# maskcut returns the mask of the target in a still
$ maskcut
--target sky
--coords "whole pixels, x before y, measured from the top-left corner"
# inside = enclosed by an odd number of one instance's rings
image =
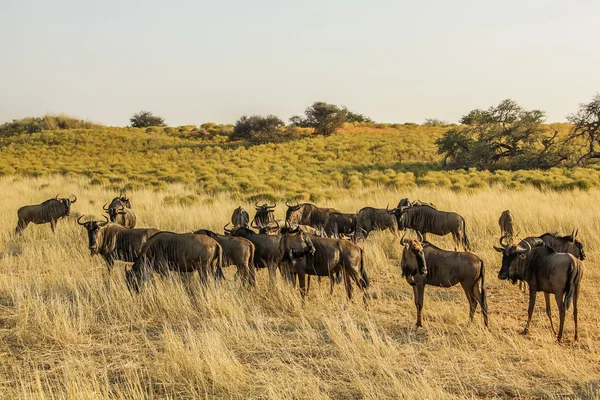
[[[286,120],[317,100],[346,106],[379,122],[422,122],[429,117],[454,122],[474,108],[487,108],[509,97],[529,109],[545,109],[548,122],[561,121],[600,91],[600,54],[598,50],[600,2],[596,0],[415,1],[353,0],[156,1],[0,0],[0,123],[27,116],[40,116],[47,113],[65,114],[109,125],[126,126],[134,113],[146,109],[164,118],[169,125],[198,125],[204,122],[233,123],[242,115],[273,114]]]

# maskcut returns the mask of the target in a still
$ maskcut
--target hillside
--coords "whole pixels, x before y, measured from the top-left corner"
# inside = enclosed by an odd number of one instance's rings
[[[466,171],[441,172],[434,142],[445,130],[443,126],[393,125],[378,124],[371,126],[347,126],[337,134],[327,138],[309,136],[296,142],[255,146],[226,142],[226,137],[217,135],[197,135],[193,128],[151,128],[145,129],[96,127],[92,129],[75,129],[53,130],[0,137],[0,175],[43,176],[54,174],[87,176],[91,185],[101,185],[113,189],[124,187],[130,189],[146,187],[163,188],[169,183],[184,183],[204,193],[233,192],[250,199],[257,197],[280,199],[284,197],[317,201],[338,196],[340,190],[377,187],[404,188],[419,186],[447,187],[455,191],[469,190],[500,184],[514,189],[529,185],[560,190],[600,186],[600,172],[594,169],[553,169],[549,171],[488,172]],[[546,125],[549,130],[558,130],[564,134],[570,127],[565,124]]]

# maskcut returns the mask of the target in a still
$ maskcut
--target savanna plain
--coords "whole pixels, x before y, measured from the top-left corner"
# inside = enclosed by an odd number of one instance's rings
[[[398,238],[387,232],[375,233],[363,244],[371,286],[368,290],[368,309],[364,308],[358,292],[347,302],[342,285],[336,285],[330,297],[328,282],[313,282],[304,306],[297,291],[279,278],[275,288],[269,288],[267,271],[259,271],[256,291],[246,289],[234,280],[234,267],[226,268],[226,281],[217,286],[202,287],[196,277],[159,279],[133,297],[124,285],[124,263],[119,263],[109,277],[102,258],[89,256],[86,231],[74,221],[79,214],[101,215],[102,205],[116,195],[110,187],[90,184],[88,178],[52,176],[32,178],[9,176],[0,178],[0,374],[0,392],[4,398],[40,399],[51,398],[312,398],[354,399],[359,398],[597,398],[600,382],[600,273],[596,265],[600,252],[600,189],[557,191],[529,187],[511,190],[502,184],[465,192],[433,187],[340,189],[340,197],[319,202],[351,213],[367,205],[384,207],[406,197],[434,202],[441,209],[456,211],[465,217],[472,250],[485,261],[491,327],[485,329],[479,310],[473,323],[468,322],[468,305],[461,288],[442,289],[426,287],[423,328],[415,329],[415,312],[412,291],[399,272],[402,248]],[[577,227],[587,255],[580,296],[580,340],[574,343],[572,313],[568,311],[563,344],[556,343],[543,309],[543,296],[538,296],[532,329],[527,337],[520,334],[526,319],[527,295],[516,286],[497,279],[501,256],[491,248],[499,238],[498,217],[504,209],[511,209],[520,237],[554,231],[569,233]],[[189,185],[171,183],[158,189],[144,188],[128,191],[140,225],[185,233],[202,227],[220,231],[238,205],[253,211],[253,203],[234,193],[203,194]],[[22,237],[13,237],[17,208],[55,196],[57,187],[64,196],[75,193],[79,198],[72,208],[72,215],[59,222],[55,236],[47,225],[29,226]],[[431,241],[443,248],[453,248],[450,239],[431,236]],[[171,200],[188,196],[196,198],[192,205]],[[277,205],[276,218],[284,218],[284,204]]]

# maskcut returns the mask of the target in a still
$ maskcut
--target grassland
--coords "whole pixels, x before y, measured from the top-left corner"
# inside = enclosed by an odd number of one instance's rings
[[[55,130],[0,137],[0,175],[35,177],[57,174],[65,176],[86,176],[88,184],[130,189],[151,188],[162,190],[172,183],[179,183],[198,190],[192,197],[173,200],[188,203],[197,201],[202,193],[230,193],[248,200],[257,198],[274,199],[292,199],[317,201],[336,200],[341,190],[374,189],[404,190],[419,187],[444,187],[457,192],[477,190],[499,184],[511,189],[522,189],[528,186],[557,190],[586,189],[600,186],[600,170],[594,168],[576,169],[555,168],[548,171],[441,171],[434,141],[447,129],[441,126],[395,125],[378,125],[347,126],[338,134],[327,138],[306,136],[301,141],[248,147],[242,143],[231,143],[217,130],[207,135],[199,134],[197,127],[135,129],[131,128],[108,128]],[[563,136],[570,127],[565,124],[546,125],[549,131],[559,130]]]
[[[600,242],[600,189],[557,192],[528,186],[512,191],[501,185],[457,192],[446,185],[400,186],[377,184],[337,189],[337,196],[320,198],[320,204],[351,212],[365,205],[384,206],[406,196],[431,201],[441,207],[463,214],[474,251],[485,260],[491,327],[485,330],[479,311],[473,324],[468,324],[468,308],[461,289],[426,288],[424,328],[416,330],[412,290],[400,276],[399,263],[401,252],[397,239],[387,233],[376,234],[365,243],[366,265],[372,281],[369,310],[364,309],[359,298],[347,303],[339,286],[330,298],[327,284],[313,286],[304,308],[297,292],[280,281],[274,291],[269,291],[266,272],[259,273],[257,292],[248,292],[233,282],[231,267],[226,271],[228,280],[221,287],[202,290],[195,279],[156,280],[156,286],[132,298],[124,285],[122,263],[113,271],[108,288],[104,262],[89,256],[85,232],[74,220],[78,213],[100,215],[102,204],[113,197],[112,184],[91,185],[91,177],[54,176],[31,178],[9,176],[0,178],[0,360],[0,392],[4,398],[35,399],[58,398],[261,398],[268,399],[447,398],[598,398],[600,379],[600,271],[597,266]],[[568,313],[565,343],[556,344],[544,313],[542,299],[538,298],[531,335],[520,336],[526,317],[527,296],[512,285],[496,279],[500,256],[491,249],[498,236],[497,218],[504,209],[511,209],[521,237],[551,231],[569,232],[578,226],[587,256],[580,300],[580,341],[574,344],[572,316]],[[240,199],[239,192],[205,192],[205,182],[182,182],[129,190],[139,225],[184,232],[201,227],[220,229],[238,203],[250,208],[247,198]],[[28,227],[23,238],[13,238],[17,207],[53,197],[57,192],[78,194],[72,216],[60,222],[55,237],[47,226]],[[211,150],[222,155],[221,162],[239,157],[240,169],[258,165],[249,174],[267,169],[266,158],[256,163],[250,158],[256,149]],[[198,168],[206,168],[195,159],[173,149],[172,158],[174,165],[194,164]],[[83,160],[67,153],[58,155],[61,164],[71,158],[74,174],[85,173]],[[140,170],[153,163],[151,157],[128,161],[121,171]],[[280,154],[293,165],[313,159],[301,146],[295,158]],[[349,155],[359,166],[369,164],[375,154]],[[271,167],[283,175],[299,173],[283,163]],[[287,189],[274,187],[268,191],[278,198],[287,196]],[[450,246],[449,240],[434,237],[435,244]],[[384,140],[366,137],[370,147]],[[116,154],[114,172],[117,176],[119,158]],[[325,149],[329,141],[316,139]],[[354,150],[342,136],[342,145]],[[32,154],[42,154],[42,150],[29,149]],[[281,205],[275,215],[283,217]]]

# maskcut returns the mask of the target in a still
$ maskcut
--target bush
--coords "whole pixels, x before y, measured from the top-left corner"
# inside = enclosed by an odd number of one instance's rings
[[[305,119],[296,122],[295,125],[314,128],[314,133],[319,135],[328,136],[334,133],[337,129],[341,128],[348,118],[348,110],[344,108],[340,108],[334,105],[321,102],[316,102],[305,110]]]
[[[240,139],[245,140],[254,145],[269,143],[279,143],[297,139],[298,135],[297,131],[292,127],[286,128],[282,120],[275,116],[269,115],[265,117],[256,115],[248,117],[244,115],[236,122],[231,135],[232,140]]]
[[[153,113],[146,111],[141,111],[131,116],[130,121],[131,127],[137,128],[160,127],[166,126],[164,119],[158,116],[153,115]]]

